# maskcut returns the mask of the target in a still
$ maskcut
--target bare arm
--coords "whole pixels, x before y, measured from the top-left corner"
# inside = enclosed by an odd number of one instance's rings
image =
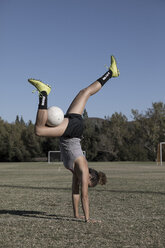
[[[88,185],[89,175],[88,170],[84,170],[82,171],[81,184],[81,196],[82,206],[85,218],[85,221],[88,222],[89,220],[89,206],[88,191]]]
[[[83,157],[79,157],[76,161],[74,169],[73,181],[72,188],[72,196],[73,202],[74,216],[77,218],[82,218],[79,216],[78,209],[80,197],[79,192],[79,182],[81,185],[81,195],[82,207],[84,214],[83,220],[84,218],[86,222],[94,223],[99,222],[101,222],[93,219],[89,219],[89,206],[88,191],[89,177],[89,173],[88,164],[85,158]]]
[[[88,184],[89,180],[88,182],[89,175],[88,170],[87,171],[83,171],[82,175],[82,179],[81,186],[82,184],[81,190],[81,194],[82,206],[85,218],[85,222],[92,223],[98,223],[102,222],[97,220],[91,219],[89,217],[89,206],[88,191]]]
[[[73,178],[73,184],[72,188],[73,198],[73,204],[74,212],[78,217],[78,205],[80,197],[80,196],[75,194],[79,194],[79,188],[75,185],[77,185],[81,184],[81,197],[82,207],[84,214],[85,221],[88,221],[89,219],[89,208],[88,191],[89,173],[88,164],[85,158],[86,157],[81,156],[76,160],[74,170],[75,174]]]
[[[74,174],[73,173],[72,186],[72,200],[73,208],[74,216],[75,218],[79,218],[79,203],[80,199],[79,190],[79,184],[77,176]]]

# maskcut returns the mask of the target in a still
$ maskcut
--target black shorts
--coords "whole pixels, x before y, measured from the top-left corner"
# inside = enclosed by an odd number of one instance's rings
[[[62,137],[67,138],[80,138],[80,139],[82,138],[83,130],[83,119],[81,115],[79,114],[69,113],[71,114],[66,114],[64,117],[69,119],[68,125],[63,135],[62,136]]]

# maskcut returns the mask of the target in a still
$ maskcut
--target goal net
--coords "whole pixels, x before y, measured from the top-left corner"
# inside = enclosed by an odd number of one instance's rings
[[[165,164],[165,142],[162,142],[158,144],[157,155],[157,165],[161,165],[162,166],[164,162]]]
[[[61,152],[59,151],[49,151],[48,154],[48,163],[61,162],[62,162]],[[86,157],[86,153],[87,152],[83,151],[84,156]]]
[[[62,162],[61,152],[59,151],[49,151],[48,154],[48,163],[58,162]]]

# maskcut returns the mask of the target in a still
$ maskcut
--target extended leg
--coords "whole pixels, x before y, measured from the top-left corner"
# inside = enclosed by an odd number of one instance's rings
[[[75,98],[72,102],[70,106],[67,111],[67,113],[74,113],[82,115],[87,101],[91,95],[95,94],[97,92],[101,89],[101,84],[97,81],[95,82],[86,88],[82,89]]]
[[[89,97],[98,92],[105,83],[112,77],[118,77],[120,73],[117,67],[116,61],[114,57],[115,56],[111,56],[111,65],[109,68],[109,69],[103,76],[93,83],[86,88],[80,91],[71,104],[67,111],[67,113],[73,113],[80,114],[82,115],[87,101],[89,98]]]

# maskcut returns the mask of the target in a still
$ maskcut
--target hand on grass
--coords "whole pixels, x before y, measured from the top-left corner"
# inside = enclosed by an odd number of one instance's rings
[[[85,216],[79,216],[79,219],[85,220]]]
[[[86,220],[85,219],[85,216],[80,216],[75,218],[83,220],[85,220],[86,221],[84,222],[91,223],[101,223],[101,221],[99,220],[90,219]]]
[[[89,220],[85,220],[85,222],[90,223],[101,223],[101,221],[100,220],[88,219]]]

